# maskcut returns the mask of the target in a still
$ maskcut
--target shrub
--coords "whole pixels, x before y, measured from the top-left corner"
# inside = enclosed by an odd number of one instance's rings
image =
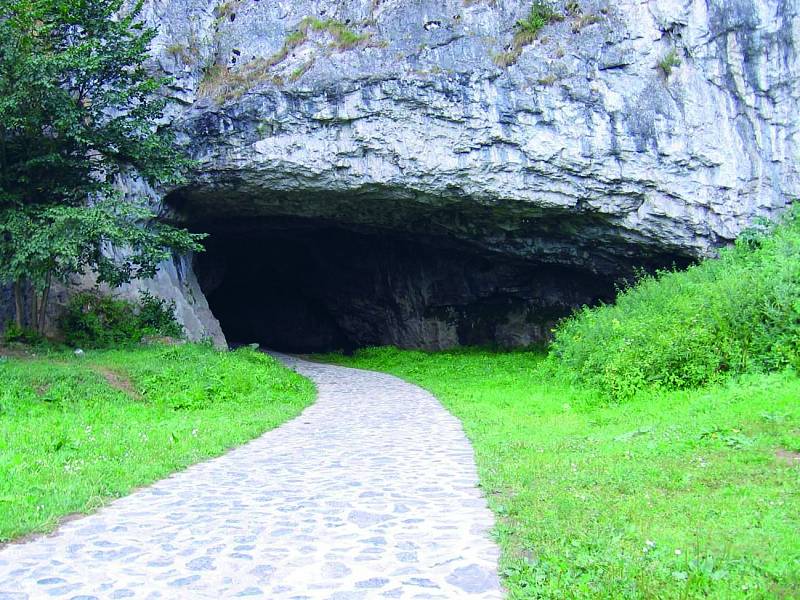
[[[642,388],[680,389],[701,386],[736,373],[779,370],[788,366],[800,367],[800,207],[795,206],[775,227],[754,229],[741,236],[734,247],[722,250],[719,259],[709,259],[682,272],[664,272],[642,278],[635,286],[621,292],[615,304],[583,309],[559,325],[552,346],[552,360],[578,380],[599,387],[611,398],[626,399]]]
[[[676,49],[673,48],[666,54],[662,57],[658,64],[658,67],[667,78],[671,75],[673,68],[680,66],[681,62],[680,58],[678,56]]]
[[[182,326],[177,321],[175,315],[176,306],[174,301],[167,301],[154,295],[147,291],[140,291],[139,300],[138,322],[139,328],[146,335],[158,335],[176,338],[182,337],[184,333]]]
[[[532,5],[528,15],[525,19],[518,20],[516,24],[517,32],[514,39],[514,45],[520,47],[532,42],[543,28],[550,23],[556,21],[561,20],[564,18],[556,12],[549,3],[541,0],[535,0]]]
[[[34,329],[27,327],[20,327],[15,321],[9,321],[5,327],[2,338],[4,343],[40,344],[43,340],[43,336]]]
[[[91,347],[103,347],[139,343],[146,336],[152,335],[174,337],[181,337],[184,331],[175,318],[175,303],[166,301],[145,291],[140,292],[140,298],[138,303],[123,300],[94,291],[86,291],[75,295],[70,301],[61,320],[61,327],[67,344],[74,346]]]

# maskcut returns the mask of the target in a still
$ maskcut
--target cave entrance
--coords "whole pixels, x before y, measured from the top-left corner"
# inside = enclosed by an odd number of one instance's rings
[[[575,268],[537,263],[490,252],[443,236],[413,236],[388,230],[348,227],[324,220],[275,217],[259,219],[242,219],[206,228],[210,233],[206,252],[198,256],[196,267],[201,286],[230,343],[258,343],[277,350],[293,352],[349,351],[359,347],[389,344],[407,348],[438,349],[462,345],[522,346],[544,341],[555,321],[582,304],[612,299],[614,291],[613,280]]]

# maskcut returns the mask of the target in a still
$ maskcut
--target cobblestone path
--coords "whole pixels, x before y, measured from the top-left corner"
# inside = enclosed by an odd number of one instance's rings
[[[79,600],[116,598],[239,598],[355,600],[391,598],[502,599],[497,576],[497,549],[488,534],[494,520],[478,488],[472,451],[459,424],[429,393],[391,376],[283,358],[289,364],[316,382],[319,392],[317,402],[296,419],[219,458],[195,466],[119,500],[92,515],[64,524],[55,535],[5,547],[0,553],[0,600],[52,598]]]

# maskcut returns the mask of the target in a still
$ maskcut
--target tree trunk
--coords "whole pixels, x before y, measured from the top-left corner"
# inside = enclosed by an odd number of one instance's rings
[[[40,309],[39,299],[39,295],[37,291],[33,285],[30,286],[31,297],[29,321],[29,326],[33,331],[38,331],[38,317]]]
[[[24,320],[24,309],[22,285],[22,281],[18,279],[13,283],[13,288],[15,304],[15,322],[18,328],[22,329]]]
[[[46,322],[47,310],[51,289],[52,273],[48,273],[46,285],[41,296],[38,320],[38,326],[37,328],[40,335],[44,335]]]

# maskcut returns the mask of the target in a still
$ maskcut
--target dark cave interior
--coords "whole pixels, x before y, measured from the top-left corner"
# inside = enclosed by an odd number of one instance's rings
[[[613,299],[614,279],[571,266],[548,264],[497,253],[447,236],[417,235],[384,229],[348,225],[319,219],[286,217],[250,217],[203,225],[200,229],[210,233],[205,252],[196,257],[196,271],[211,308],[231,343],[259,343],[266,347],[287,352],[320,352],[378,345],[394,345],[407,348],[438,349],[466,345],[526,346],[544,341],[556,321],[579,306]]]

